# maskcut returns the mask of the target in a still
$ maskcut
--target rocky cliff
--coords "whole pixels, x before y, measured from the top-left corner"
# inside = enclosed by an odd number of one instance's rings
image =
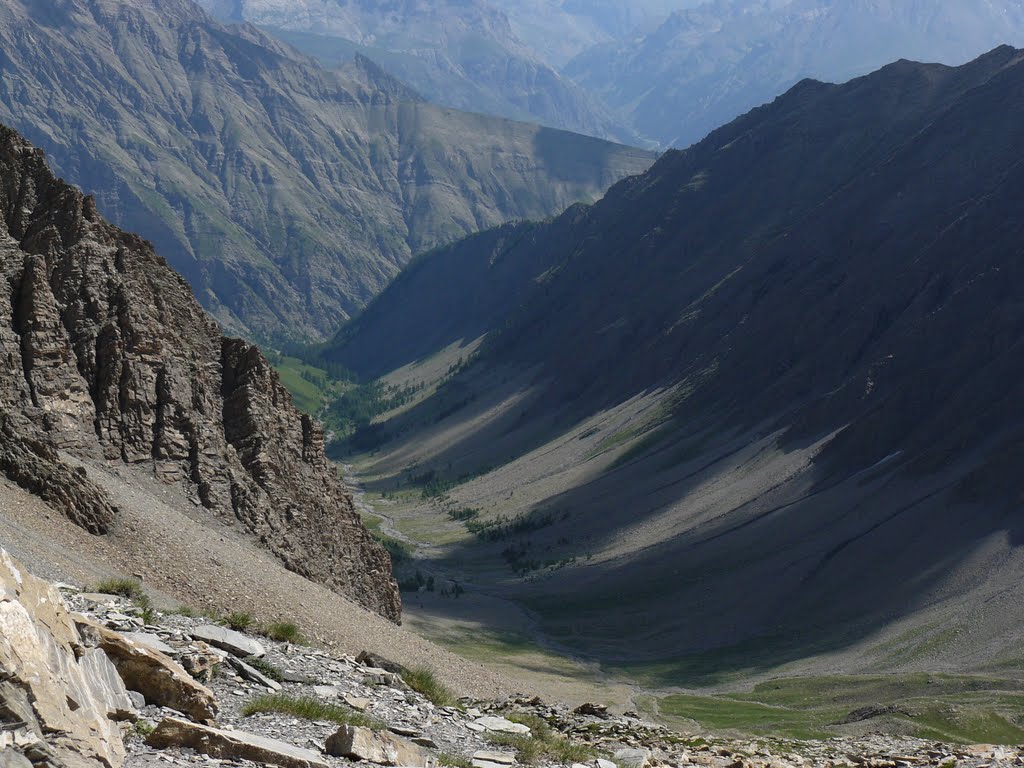
[[[0,467],[13,481],[38,494],[91,533],[102,534],[116,524],[118,511],[82,466],[70,466],[80,460],[104,460],[146,468],[165,484],[184,486],[197,504],[226,520],[235,520],[284,561],[288,568],[323,584],[396,621],[400,615],[400,600],[391,575],[389,555],[363,529],[348,494],[325,461],[319,425],[298,413],[260,351],[244,342],[225,338],[196,302],[187,285],[142,238],[122,232],[98,216],[93,200],[52,176],[43,155],[9,129],[0,129],[0,292],[0,353],[5,364],[0,374]]]

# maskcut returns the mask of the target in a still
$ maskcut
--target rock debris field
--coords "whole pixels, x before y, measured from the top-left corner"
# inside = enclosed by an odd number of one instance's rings
[[[207,617],[158,613],[117,595],[84,593],[62,584],[59,592],[44,581],[22,576],[5,552],[0,551],[9,572],[0,584],[0,630],[0,664],[5,682],[22,678],[27,702],[0,683],[0,767],[147,768],[275,765],[284,768],[327,768],[356,764],[419,767],[504,768],[526,765],[578,768],[652,768],[693,765],[728,768],[939,766],[943,768],[1024,765],[1024,752],[990,745],[954,746],[880,736],[827,742],[749,741],[673,732],[632,712],[614,716],[598,703],[571,709],[514,694],[502,701],[456,699],[422,670],[409,670],[372,653],[333,655],[303,644],[292,634],[293,643],[231,630]],[[79,742],[53,734],[88,712],[82,703],[92,699],[111,727],[105,736],[94,719]],[[62,713],[46,705],[69,668],[78,688],[67,692],[69,709]],[[50,689],[31,668],[33,654],[64,675],[51,674]],[[36,645],[18,649],[27,636],[25,616],[35,623]],[[64,661],[53,654],[64,644]],[[16,613],[22,625],[10,623]]]

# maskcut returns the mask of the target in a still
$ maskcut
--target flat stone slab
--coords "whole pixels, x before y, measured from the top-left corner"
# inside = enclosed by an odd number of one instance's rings
[[[247,760],[262,764],[279,766],[283,768],[328,768],[329,764],[323,757],[311,751],[272,739],[241,731],[226,731],[176,718],[169,717],[163,719],[156,728],[146,739],[147,745],[160,749],[171,747],[187,747],[214,758],[232,760]]]
[[[488,731],[517,734],[530,734],[530,728],[523,724],[511,722],[505,718],[496,716],[487,716],[476,719],[475,723]]]
[[[474,753],[471,761],[475,768],[508,768],[508,766],[513,766],[516,762],[514,754],[494,751],[481,750]]]
[[[266,652],[264,647],[257,641],[243,634],[227,628],[214,625],[202,625],[188,632],[194,639],[203,641],[214,647],[219,648],[239,657],[253,656],[259,658],[264,656]]]
[[[645,749],[624,748],[616,751],[613,755],[614,762],[621,768],[646,768],[649,764],[651,753]]]
[[[352,726],[341,726],[338,731],[327,739],[325,747],[329,755],[356,760],[363,760],[381,765],[409,768],[426,768],[429,762],[429,756],[423,748],[398,736],[385,732],[375,732],[367,728]]]
[[[358,711],[366,711],[372,701],[367,698],[354,696],[349,694],[344,694],[343,697],[344,702],[349,706]]]
[[[169,646],[158,636],[150,633],[136,632],[126,632],[121,635],[131,641],[137,643],[154,651],[168,655],[172,655],[176,652]]]

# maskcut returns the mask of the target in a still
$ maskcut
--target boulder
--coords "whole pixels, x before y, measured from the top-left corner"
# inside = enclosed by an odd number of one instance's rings
[[[134,712],[125,691],[99,655],[87,653],[73,619],[59,592],[46,582],[32,576],[4,550],[0,548],[0,680],[0,752],[33,751],[54,755],[55,762],[72,766],[118,768],[124,763],[125,751],[118,726],[107,715]],[[10,756],[11,763],[21,762]]]
[[[171,747],[189,748],[211,757],[227,760],[248,760],[258,764],[280,766],[284,768],[328,768],[328,762],[318,754],[280,741],[237,730],[226,731],[176,718],[169,717],[163,719],[146,739],[147,745],[160,749]]]
[[[326,750],[329,755],[356,760],[362,760],[388,766],[402,766],[406,768],[425,768],[428,764],[428,754],[423,748],[398,736],[384,732],[375,732],[367,728],[352,726],[341,726],[338,731],[327,739]]]
[[[210,645],[224,650],[238,657],[243,657],[253,656],[259,658],[264,656],[266,652],[264,647],[257,641],[239,632],[223,627],[215,625],[203,625],[190,631],[191,636],[195,639],[204,641]]]
[[[177,662],[163,654],[150,649],[102,626],[84,616],[76,615],[75,620],[82,634],[83,639],[89,646],[101,648],[110,659],[127,687],[142,694],[148,704],[168,707],[183,713],[200,722],[212,721],[216,716],[218,708],[213,692],[192,678]]]

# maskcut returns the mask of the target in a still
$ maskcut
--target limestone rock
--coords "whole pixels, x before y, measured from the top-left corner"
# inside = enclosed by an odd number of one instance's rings
[[[294,408],[291,397],[261,352],[246,342],[225,338],[214,320],[204,313],[186,284],[142,238],[121,232],[98,217],[95,202],[52,176],[43,155],[7,128],[0,127],[0,370],[0,471],[93,534],[106,533],[119,513],[106,494],[74,460],[104,460],[146,466],[164,483],[179,486],[212,514],[237,521],[292,570],[349,597],[392,620],[400,620],[401,603],[388,554],[363,528],[350,495],[325,459],[321,427]]]
[[[475,768],[505,768],[516,764],[515,754],[492,751],[481,750],[474,753],[472,757],[472,763]]]
[[[221,648],[238,657],[246,657],[251,656],[259,658],[265,655],[266,650],[259,642],[243,634],[225,627],[214,625],[204,625],[193,629],[190,633],[193,638],[203,641],[217,648]]]
[[[370,699],[367,698],[354,696],[350,694],[344,694],[343,699],[346,704],[356,710],[362,712],[366,711],[370,703]]]
[[[284,768],[328,768],[328,762],[314,752],[272,739],[241,731],[226,731],[171,717],[162,720],[146,740],[147,744],[156,748],[179,747],[190,748],[215,758],[231,760],[248,760],[259,764],[280,766]]]
[[[366,728],[354,726],[342,726],[326,741],[326,750],[329,755],[357,760],[362,760],[388,766],[402,766],[408,768],[423,768],[428,765],[428,755],[421,747],[393,734],[382,732],[378,733]]]
[[[514,723],[503,717],[495,716],[486,716],[477,719],[475,723],[488,731],[516,734],[529,734],[531,729],[527,726],[519,723]]]
[[[58,591],[45,582],[32,576],[0,548],[0,678],[4,681],[0,688],[0,731],[12,735],[12,742],[22,741],[22,746],[40,743],[45,733],[50,748],[57,759],[70,765],[118,768],[124,761],[125,752],[118,727],[108,717],[109,713],[120,713],[125,705],[131,707],[123,688],[110,678],[103,661],[87,652],[79,660],[82,644],[75,623]]]
[[[200,722],[213,721],[218,710],[214,695],[210,690],[195,680],[174,660],[143,645],[134,642],[82,616],[76,616],[75,620],[86,643],[102,649],[110,658],[127,687],[142,694],[148,703],[169,707],[185,714]]]
[[[175,651],[156,635],[150,633],[140,632],[123,632],[122,636],[133,642],[146,647],[154,651],[168,655],[172,655]]]

